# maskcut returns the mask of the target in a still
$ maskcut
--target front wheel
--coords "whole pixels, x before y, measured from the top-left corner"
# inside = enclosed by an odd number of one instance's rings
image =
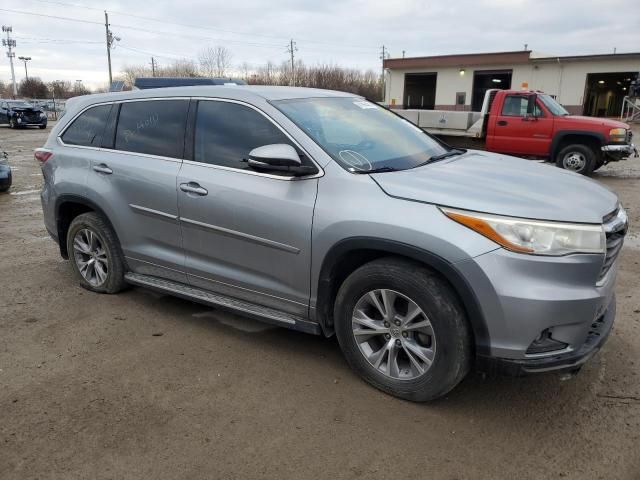
[[[125,267],[124,259],[116,236],[109,224],[98,214],[90,212],[78,216],[72,221],[67,234],[67,249],[73,270],[82,287],[98,293],[115,293],[123,289],[127,285],[124,279]]]
[[[47,126],[45,125],[39,125],[39,128],[42,129],[46,129]]]
[[[596,154],[590,147],[580,144],[574,144],[563,148],[558,153],[556,159],[556,165],[561,168],[585,175],[591,175],[596,166]]]
[[[401,259],[385,258],[364,265],[351,274],[339,289],[334,310],[336,332],[340,346],[349,365],[366,381],[380,390],[404,399],[421,402],[435,399],[446,394],[460,382],[469,370],[471,362],[471,335],[462,306],[449,285],[434,272],[418,264]]]

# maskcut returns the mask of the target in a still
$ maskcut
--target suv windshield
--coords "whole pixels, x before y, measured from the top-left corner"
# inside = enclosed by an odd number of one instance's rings
[[[553,98],[546,94],[539,94],[538,97],[552,114],[556,116],[563,116],[570,115],[568,111]]]
[[[448,152],[447,148],[437,142],[416,126],[374,103],[355,97],[333,97],[331,98],[310,98],[275,101],[272,103],[302,129],[344,168],[351,172],[386,171],[402,170],[416,167],[429,162],[432,157],[439,157]]]

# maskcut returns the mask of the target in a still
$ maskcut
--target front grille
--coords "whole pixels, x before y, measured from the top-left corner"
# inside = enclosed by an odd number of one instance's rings
[[[40,122],[40,116],[38,113],[30,114],[32,113],[28,113],[24,115],[25,120],[29,123],[36,123]]]
[[[604,219],[604,226],[606,237],[606,255],[597,281],[603,280],[615,262],[622,248],[624,240],[628,227],[628,222],[626,213],[621,206],[617,210],[608,215]]]

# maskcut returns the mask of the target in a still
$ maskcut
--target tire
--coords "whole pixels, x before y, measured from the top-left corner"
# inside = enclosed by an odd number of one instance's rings
[[[78,215],[72,222],[67,233],[67,249],[74,274],[83,288],[98,293],[116,293],[125,288],[127,284],[124,279],[125,269],[124,258],[117,238],[112,229],[102,217],[94,212]],[[90,263],[89,267],[82,274],[81,267],[81,262]],[[90,248],[81,248],[82,244]],[[96,237],[91,238],[90,233]],[[76,238],[80,243],[76,244]],[[100,264],[100,268],[95,267]]]
[[[39,128],[42,129],[46,129],[47,126],[45,125],[39,125]]]
[[[588,146],[580,144],[572,144],[561,149],[556,156],[556,165],[561,168],[585,175],[591,175],[595,168],[596,164],[596,153]]]
[[[445,395],[463,379],[470,369],[472,353],[470,328],[466,320],[463,308],[451,287],[438,275],[429,269],[411,261],[390,257],[373,261],[357,269],[344,282],[339,289],[334,308],[334,315],[337,338],[343,353],[350,367],[367,382],[377,388],[394,396],[416,402],[430,401]],[[409,312],[417,306],[421,311],[414,321],[395,328],[392,322],[387,329],[381,319],[385,318],[374,306],[371,293],[378,299],[380,305],[386,304],[383,298],[383,291],[394,306],[398,316],[393,317],[403,323]],[[362,319],[366,311],[365,321],[375,318],[376,330],[380,327],[385,334],[367,335],[372,329],[364,326],[353,315]],[[432,362],[428,365],[415,353],[416,344],[425,357],[431,355]],[[388,349],[381,357],[377,356],[376,344]],[[390,348],[395,348],[397,362],[390,362]],[[416,368],[408,353],[413,355],[413,362],[422,362],[422,371]],[[376,368],[374,360],[378,358],[385,359]],[[424,324],[425,320],[431,325],[418,330],[418,326]],[[405,326],[413,326],[415,330],[401,331]],[[409,305],[403,311],[403,304],[409,301],[414,303]]]

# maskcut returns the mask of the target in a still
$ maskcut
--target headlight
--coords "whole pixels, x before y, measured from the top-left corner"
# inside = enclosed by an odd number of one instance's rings
[[[627,130],[623,128],[613,128],[615,129],[611,129],[609,133],[609,137],[611,142],[622,142],[626,140]]]
[[[46,116],[47,115],[43,112],[41,112],[40,115],[41,118],[45,118]]]
[[[517,252],[540,255],[552,255],[556,256],[574,253],[604,253],[606,244],[605,232],[602,225],[592,225],[542,221],[501,216],[441,207],[441,211],[451,219],[494,241],[506,249]]]

